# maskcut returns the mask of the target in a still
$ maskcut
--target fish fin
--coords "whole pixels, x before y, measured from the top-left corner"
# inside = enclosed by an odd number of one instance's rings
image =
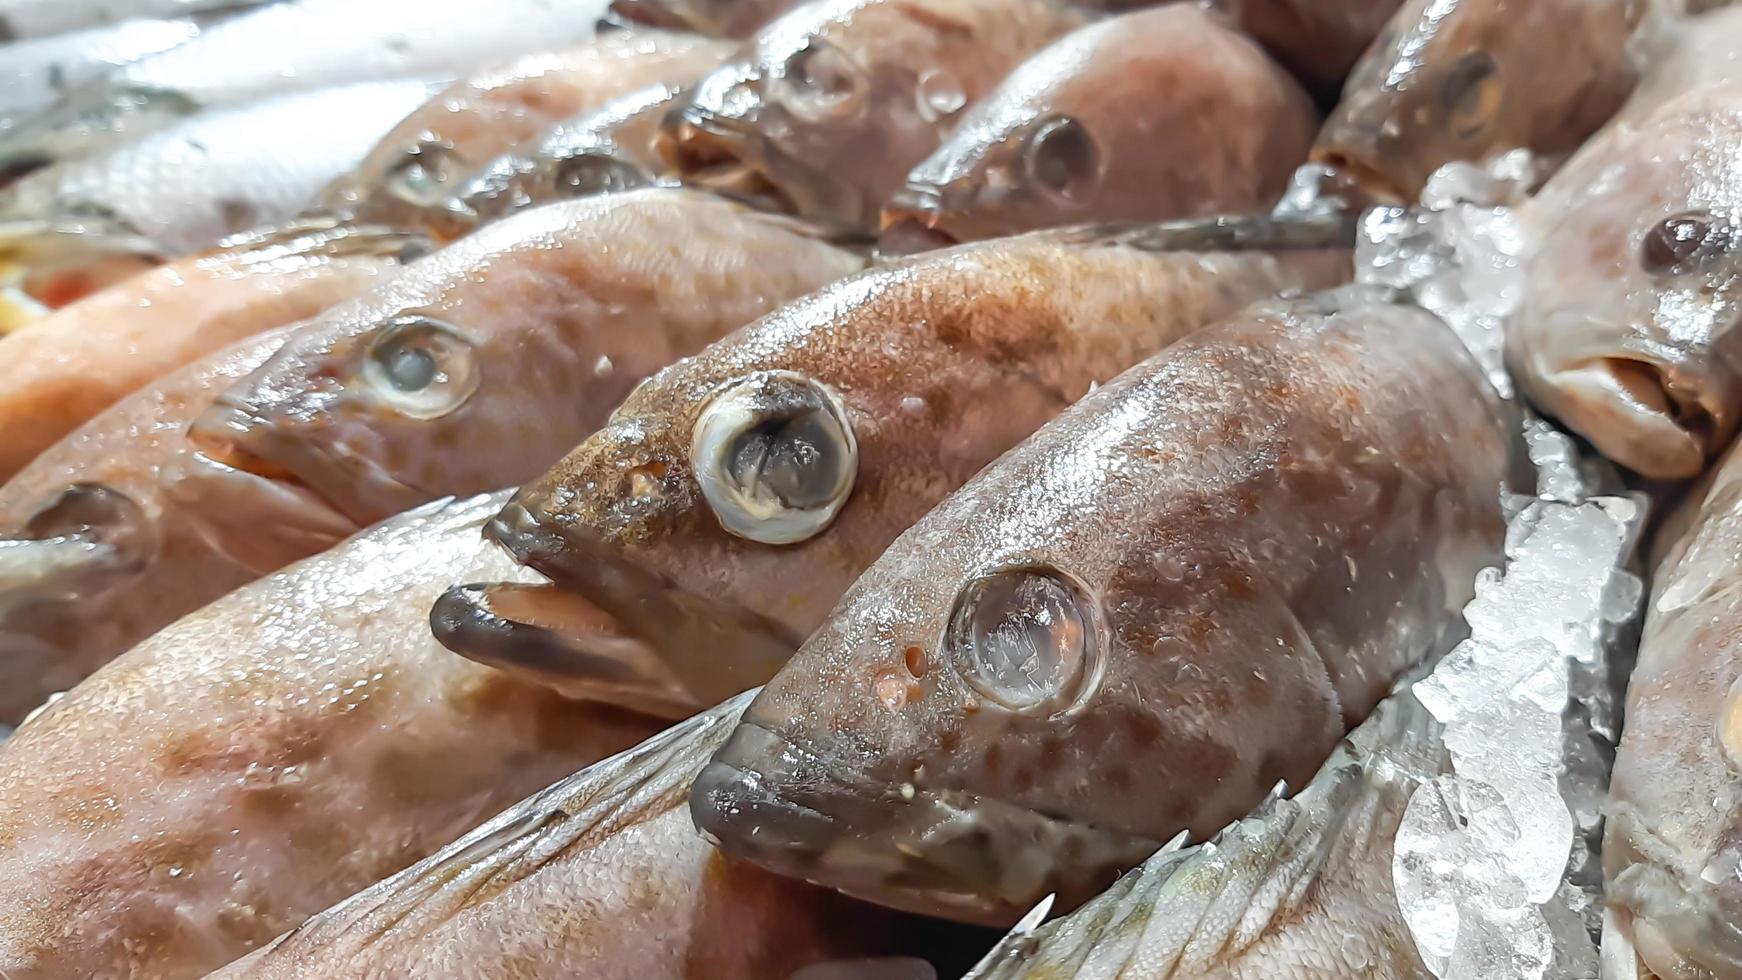
[[[209,254],[233,257],[243,261],[273,261],[289,256],[315,256],[333,258],[358,256],[395,258],[402,262],[409,262],[436,249],[439,245],[427,235],[382,224],[353,222],[345,215],[333,212],[306,215],[278,225],[261,227],[224,238]]]
[[[551,585],[496,583],[452,587],[438,599],[431,611],[431,629],[441,644],[471,659],[556,691],[566,697],[616,705],[660,717],[682,718],[703,707],[653,649],[620,629],[613,617],[575,594]]]
[[[1264,214],[1221,215],[1203,218],[1138,224],[1097,224],[1036,233],[1076,242],[1096,242],[1148,251],[1174,252],[1319,250],[1353,248],[1359,226],[1359,215],[1341,213],[1329,215],[1307,214],[1287,217]]]
[[[472,903],[502,892],[572,852],[589,850],[610,837],[686,805],[689,787],[712,754],[725,742],[759,688],[696,715],[631,748],[592,765],[523,800],[431,856],[329,908],[269,944],[245,961],[249,967],[303,960],[313,948],[331,954],[333,945],[358,950],[392,933],[415,939]]]

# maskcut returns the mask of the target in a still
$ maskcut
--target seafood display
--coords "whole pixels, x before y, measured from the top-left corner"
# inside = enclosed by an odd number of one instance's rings
[[[1741,562],[1742,5],[1693,0],[0,0],[0,980],[455,980],[1742,980],[1742,662],[1730,652]]]

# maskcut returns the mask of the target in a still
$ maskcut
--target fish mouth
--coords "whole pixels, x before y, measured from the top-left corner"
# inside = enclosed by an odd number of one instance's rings
[[[879,781],[837,765],[754,722],[745,721],[702,771],[691,792],[691,814],[698,829],[724,851],[781,873],[889,907],[983,925],[1008,927],[1048,894],[1056,895],[1062,911],[1084,903],[1163,846],[1159,841],[1038,813],[1028,808],[976,794]]]
[[[257,575],[269,574],[294,561],[327,549],[355,533],[360,526],[289,475],[275,479],[235,466],[197,450],[183,454],[165,471],[165,496],[209,548]],[[262,460],[260,469],[271,469]]]
[[[748,204],[758,209],[836,223],[849,230],[863,215],[863,203],[856,191],[786,152],[752,129],[691,105],[671,114],[654,139],[654,152],[666,169],[675,173],[683,183],[701,187]]]
[[[16,609],[51,603],[80,602],[99,599],[144,573],[160,552],[161,540],[154,518],[128,495],[101,483],[77,483],[67,486],[12,535],[0,540],[0,617]]]
[[[1331,168],[1345,186],[1356,191],[1349,196],[1359,198],[1348,203],[1358,210],[1381,204],[1414,204],[1413,196],[1405,191],[1383,167],[1350,148],[1336,145],[1324,147],[1315,147],[1309,155],[1310,161]]]
[[[1710,980],[1715,977],[1742,977],[1742,927],[1733,902],[1726,902],[1699,873],[1674,870],[1674,846],[1642,826],[1627,813],[1612,815],[1608,839],[1616,842],[1624,866],[1612,876],[1609,891],[1611,904],[1625,911],[1625,927],[1638,954],[1654,974],[1666,980]]]
[[[90,215],[38,217],[26,215],[4,215],[0,217],[0,265],[5,266],[1,280],[9,291],[26,301],[49,310],[58,309],[162,263],[168,257],[163,249],[119,220]]]
[[[375,462],[338,443],[325,443],[281,431],[268,419],[225,394],[188,426],[188,441],[214,463],[269,481],[281,488],[301,492],[298,499],[336,513],[357,527],[363,527],[428,501],[432,496],[393,478]]]
[[[480,662],[561,678],[554,686],[576,697],[620,704],[628,697],[642,703],[642,710],[694,712],[769,680],[788,659],[801,640],[782,627],[747,609],[686,590],[650,565],[636,560],[583,528],[553,520],[533,501],[518,496],[485,526],[485,536],[505,548],[516,560],[553,580],[550,593],[500,585],[445,596],[440,639],[450,650]],[[583,628],[573,628],[583,604],[611,620],[609,636],[595,629],[596,620],[580,615]],[[552,666],[560,652],[562,666]]]
[[[877,246],[879,257],[897,257],[949,247],[960,243],[960,239],[940,226],[944,219],[941,206],[941,196],[936,190],[916,188],[910,186],[895,194],[884,208],[881,221],[882,229]]]

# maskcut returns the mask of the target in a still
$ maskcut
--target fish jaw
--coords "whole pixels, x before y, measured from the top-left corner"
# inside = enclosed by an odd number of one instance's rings
[[[154,516],[124,493],[99,483],[78,483],[67,487],[27,520],[16,536],[0,539],[0,614],[42,603],[95,600],[146,571],[161,550],[160,534]]]
[[[1649,477],[1679,479],[1697,476],[1704,468],[1707,456],[1720,450],[1732,424],[1720,423],[1729,413],[1718,397],[1722,392],[1679,383],[1674,367],[1652,360],[1621,357],[1595,357],[1560,366],[1540,365],[1528,375],[1528,392],[1539,405],[1591,440],[1604,454]]]
[[[665,168],[684,182],[744,201],[762,209],[853,227],[864,220],[867,205],[857,190],[808,165],[744,122],[692,105],[671,114],[654,141],[655,151]]]
[[[902,256],[949,247],[960,243],[962,239],[947,225],[945,190],[911,183],[896,193],[884,207],[881,218],[882,230],[878,242],[878,254],[885,256]]]
[[[1159,840],[1049,817],[1027,808],[971,793],[917,789],[912,783],[888,784],[849,774],[761,725],[745,721],[701,773],[691,793],[691,814],[699,831],[727,852],[786,875],[799,877],[881,905],[983,925],[1009,926],[1046,895],[1055,894],[1065,910],[1090,899],[1162,846]]]
[[[211,549],[258,575],[270,574],[291,562],[323,551],[355,533],[361,527],[295,480],[273,479],[220,462],[200,450],[183,453],[165,476],[166,496]]]

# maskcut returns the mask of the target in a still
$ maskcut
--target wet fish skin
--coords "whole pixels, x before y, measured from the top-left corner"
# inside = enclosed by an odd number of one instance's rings
[[[0,480],[10,479],[38,455],[113,404],[156,379],[247,336],[311,316],[383,280],[397,267],[396,257],[413,237],[371,229],[341,230],[310,235],[275,246],[240,249],[232,253],[188,258],[147,272],[0,338],[0,416],[7,421],[0,435]]]
[[[351,219],[441,233],[449,239],[470,228],[452,225],[449,202],[460,182],[490,161],[572,116],[598,108],[615,97],[663,80],[691,81],[720,63],[734,50],[727,42],[651,29],[611,30],[586,43],[557,52],[529,55],[507,66],[475,75],[446,89],[395,126],[353,171],[326,187],[313,207],[318,212],[336,212]]]
[[[482,976],[523,979],[584,976],[597,980],[756,980],[785,976],[817,960],[887,951],[897,938],[895,917],[721,856],[696,833],[683,806],[691,780],[734,725],[748,699],[738,697],[536,793],[419,864],[325,911],[283,938],[217,974],[218,978],[262,980],[375,975],[415,978]]]
[[[1103,20],[1067,35],[1027,60],[966,112],[948,140],[914,170],[882,211],[883,253],[903,251],[907,234],[926,244],[982,239],[1057,225],[1096,221],[1144,221],[1266,209],[1282,193],[1295,167],[1304,161],[1318,124],[1317,111],[1302,88],[1251,41],[1233,31],[1222,18],[1193,4],[1172,4]]]
[[[1412,0],[1402,7],[1354,69],[1314,148],[1314,159],[1350,172],[1377,198],[1404,203],[1414,202],[1431,172],[1452,161],[1478,161],[1522,146],[1543,157],[1561,157],[1575,150],[1622,105],[1638,76],[1627,43],[1636,28],[1660,5],[1659,0],[1549,0],[1518,5],[1502,0]]]
[[[0,133],[8,129],[23,116],[46,108],[70,88],[84,84],[119,66],[173,47],[197,35],[200,27],[193,19],[131,19],[111,25],[91,27],[74,33],[9,44],[0,58]]]
[[[1318,228],[1272,255],[1262,249],[1297,232],[1260,218],[1222,224],[1197,223],[1040,234],[972,245],[879,267],[819,290],[655,375],[636,389],[606,423],[545,475],[528,483],[489,530],[496,540],[571,593],[604,610],[641,649],[632,651],[566,630],[557,595],[514,594],[540,616],[497,609],[489,590],[456,590],[437,609],[438,634],[449,647],[476,659],[558,682],[575,695],[620,698],[629,687],[692,711],[766,680],[894,537],[970,476],[1100,382],[1169,343],[1278,290],[1343,281],[1349,270],[1339,231]],[[749,523],[729,498],[712,498],[706,481],[727,478],[707,449],[716,420],[730,420],[740,399],[771,399],[741,423],[752,433],[782,417],[781,398],[819,390],[838,400],[843,435],[794,452],[814,455],[802,472],[844,472],[845,479],[818,508],[780,507]],[[809,535],[784,535],[796,521],[808,522]],[[513,621],[540,628],[516,636]],[[856,448],[842,452],[846,430]]]
[[[746,38],[794,6],[796,0],[613,0],[610,9],[611,15],[633,23],[642,23],[665,28],[694,31],[705,36],[727,38]]]
[[[53,37],[125,22],[132,19],[190,17],[208,19],[255,6],[270,0],[8,0],[0,5],[0,42],[13,42],[25,39]]]
[[[294,327],[288,326],[259,334],[170,374],[105,411],[52,448],[0,488],[0,543],[20,566],[41,569],[32,579],[0,587],[0,718],[14,725],[52,693],[66,690],[103,664],[179,617],[281,565],[323,549],[357,530],[355,526],[308,496],[197,456],[183,437],[188,423],[227,385],[262,364]],[[83,559],[52,568],[67,541],[95,546]]]
[[[1733,579],[1742,501],[1742,453],[1731,447],[1670,518],[1660,536],[1639,655],[1627,690],[1626,719],[1611,781],[1603,857],[1610,911],[1619,912],[1636,951],[1656,975],[1667,980],[1706,980],[1742,976],[1742,945],[1735,925],[1742,920],[1742,885],[1731,871],[1742,854],[1742,809],[1736,772],[1738,748],[1737,682],[1742,676],[1742,660],[1734,637],[1739,597]]]
[[[1078,402],[907,530],[859,580],[766,689],[694,787],[696,824],[731,854],[898,908],[1006,925],[1050,891],[1074,907],[1184,829],[1202,838],[1249,811],[1279,781],[1302,786],[1345,733],[1366,716],[1401,672],[1440,650],[1479,570],[1499,558],[1504,528],[1499,503],[1517,431],[1457,337],[1429,314],[1354,294],[1261,305],[1182,340]]]
[[[290,92],[372,81],[412,78],[451,79],[490,63],[590,39],[605,0],[518,0],[481,6],[464,0],[373,0],[365,5],[338,0],[280,0],[209,26],[198,39],[121,69],[0,139],[0,170],[19,170],[96,152],[208,109],[242,105]],[[321,132],[316,125],[298,132]]]
[[[335,548],[220,599],[131,650],[17,730],[0,754],[7,791],[0,800],[0,968],[16,980],[77,976],[192,977],[217,968],[347,895],[422,858],[525,794],[652,734],[656,725],[610,709],[580,706],[445,653],[428,637],[427,604],[450,581],[468,576],[528,577],[479,536],[478,527],[506,498],[500,495],[436,503],[395,518]]]
[[[267,365],[229,390],[192,427],[191,436],[209,455],[247,470],[305,486],[362,526],[446,493],[470,493],[531,478],[596,428],[638,380],[794,297],[862,267],[864,260],[800,232],[788,219],[766,216],[700,192],[660,189],[550,205],[496,223],[408,266],[394,281],[307,324]]]
[[[1733,217],[1742,205],[1742,176],[1733,167],[1730,148],[1742,132],[1742,85],[1699,88],[1602,134],[1576,156],[1525,208],[1539,240],[1526,271],[1523,302],[1508,331],[1508,357],[1522,389],[1538,404],[1599,447],[1607,456],[1646,476],[1678,478],[1695,476],[1726,445],[1742,417],[1742,334],[1733,327],[1742,293],[1737,256],[1742,245]]]
[[[937,147],[964,106],[978,100],[1026,56],[1086,22],[1085,13],[1052,0],[825,0],[800,6],[761,29],[734,59],[701,81],[686,107],[667,121],[659,152],[668,169],[686,181],[761,201],[768,206],[841,227],[875,231],[879,206],[900,186],[906,173]]]
[[[1333,97],[1359,59],[1401,4],[1400,0],[1214,0],[1213,6],[1228,15],[1238,27],[1272,52],[1275,57],[1298,76],[1316,95]]]

